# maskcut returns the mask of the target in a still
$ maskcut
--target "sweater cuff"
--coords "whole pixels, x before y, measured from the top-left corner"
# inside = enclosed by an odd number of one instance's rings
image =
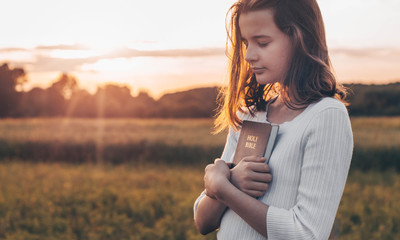
[[[194,204],[194,209],[193,207],[194,214],[196,214],[197,208],[200,201],[204,196],[206,196],[205,192],[204,190],[196,200]]]
[[[294,219],[296,215],[293,211],[293,209],[288,210],[271,206],[268,209],[266,223],[267,221],[267,233],[269,239],[313,239],[312,235],[307,229],[300,225],[301,223],[295,219]]]
[[[278,208],[273,206],[269,206],[267,213],[267,217],[266,221],[267,223],[267,230],[268,238],[271,239],[282,239],[282,233],[288,231],[288,223],[284,220],[289,218],[288,217],[288,211],[283,209]]]

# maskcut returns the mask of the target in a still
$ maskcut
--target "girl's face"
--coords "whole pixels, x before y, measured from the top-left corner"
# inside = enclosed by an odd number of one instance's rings
[[[274,14],[272,10],[268,9],[264,9],[241,14],[239,18],[239,26],[242,39],[246,47],[246,51],[245,60],[249,63],[252,70],[256,77],[257,82],[260,84],[266,84],[278,82],[282,83],[289,68],[293,53],[293,47],[290,38],[277,27],[274,21]]]

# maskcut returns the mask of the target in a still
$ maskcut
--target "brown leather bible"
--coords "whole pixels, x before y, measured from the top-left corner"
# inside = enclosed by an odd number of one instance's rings
[[[275,141],[279,129],[279,125],[274,125],[267,123],[263,123],[244,120],[242,126],[234,156],[233,162],[236,166],[245,156],[258,156],[267,158],[266,163],[268,163]]]

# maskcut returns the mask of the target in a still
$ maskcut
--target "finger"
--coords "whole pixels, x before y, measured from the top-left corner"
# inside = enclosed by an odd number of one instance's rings
[[[266,160],[266,158],[265,157],[255,156],[247,156],[243,158],[242,161],[251,162],[265,162]]]
[[[256,172],[265,173],[269,173],[270,171],[270,169],[268,165],[262,162],[249,162],[248,165],[250,169]]]
[[[261,182],[253,182],[247,186],[246,190],[249,191],[259,191],[264,192],[268,189],[269,185],[269,184]]]
[[[205,171],[206,173],[209,169],[210,168],[214,166],[214,164],[209,164],[205,167]]]
[[[254,181],[260,182],[269,183],[272,181],[272,175],[268,173],[264,173],[254,172],[251,174],[250,175],[250,179]]]
[[[224,162],[222,159],[218,158],[217,157],[214,161],[214,165],[215,164],[219,161],[223,161]]]
[[[221,159],[217,159],[214,161],[214,165],[217,166],[225,165],[226,167],[226,162],[223,160]]]

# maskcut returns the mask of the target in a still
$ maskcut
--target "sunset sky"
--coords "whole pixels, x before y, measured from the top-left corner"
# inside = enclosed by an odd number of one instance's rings
[[[96,85],[108,82],[114,82],[131,85],[134,93],[141,89],[147,89],[155,96],[168,92],[192,87],[220,85],[224,81],[227,61],[224,52],[226,36],[225,27],[225,15],[234,0],[156,0],[152,1],[126,0],[84,0],[55,1],[51,0],[15,0],[2,3],[0,17],[1,27],[0,50],[0,63],[9,62],[11,66],[23,66],[27,72],[29,81],[26,90],[34,86],[46,87],[62,72],[70,73],[79,79],[80,86],[94,92]],[[400,0],[318,0],[324,18],[331,57],[338,78],[343,82],[352,82],[375,83],[400,81]]]

